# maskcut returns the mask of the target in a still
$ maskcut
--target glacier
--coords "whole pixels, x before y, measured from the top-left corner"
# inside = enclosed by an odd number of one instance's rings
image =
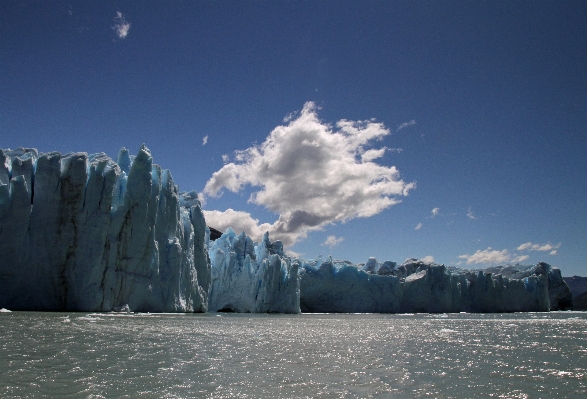
[[[379,263],[372,257],[364,264],[355,265],[349,262],[337,261],[330,257],[324,261],[320,258],[312,261],[303,261],[300,265],[300,304],[302,312],[385,313],[516,312],[543,312],[553,310],[571,309],[570,292],[562,279],[560,270],[545,263],[525,266],[513,265],[477,270],[460,269],[413,259],[409,259],[399,266],[394,262],[388,261]]]
[[[0,308],[13,310],[183,312],[219,312],[289,313],[312,312],[373,313],[506,312],[564,310],[572,308],[572,295],[559,270],[549,264],[496,266],[485,269],[461,269],[409,258],[400,265],[391,261],[379,262],[373,257],[363,264],[320,258],[309,260],[286,255],[281,240],[271,241],[267,232],[258,244],[243,232],[238,235],[230,228],[221,233],[207,226],[196,191],[180,192],[169,171],[154,163],[149,149],[143,144],[135,157],[123,147],[115,162],[104,153],[40,153],[35,149],[0,150]]]
[[[466,312],[490,313],[499,312],[543,312],[553,310],[564,310],[572,308],[571,294],[561,276],[560,270],[547,264],[498,266],[485,269],[462,269],[411,259],[398,266],[396,262],[388,261],[380,263],[373,257],[364,264],[356,265],[350,262],[325,259],[306,260],[285,255],[280,241],[271,242],[267,232],[259,245],[243,232],[238,236],[230,227],[218,239],[209,244],[212,273],[209,311],[220,311],[268,313],[443,313]]]
[[[212,275],[212,282],[209,303],[209,311],[227,311],[243,313],[300,313],[299,264],[292,261],[290,257],[284,255],[281,241],[270,242],[269,233],[265,234],[260,244],[256,244],[243,231],[239,236],[229,227],[220,237],[211,243],[209,247]]]
[[[155,164],[148,148],[143,145],[136,156],[131,156],[126,148],[120,149],[116,163],[103,153],[89,155],[82,152],[63,154],[56,152],[40,153],[35,149],[0,150],[0,307],[15,310],[31,310],[108,311],[126,309],[133,311],[168,312],[207,312],[211,273],[206,243],[207,231],[200,203],[195,192],[180,194],[169,171]]]

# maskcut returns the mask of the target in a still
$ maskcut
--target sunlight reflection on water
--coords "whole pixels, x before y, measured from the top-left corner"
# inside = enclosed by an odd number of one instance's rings
[[[144,397],[185,398],[189,397],[240,398],[281,397],[285,398],[396,397],[554,397],[584,397],[587,393],[587,314],[578,312],[511,314],[373,315],[323,314],[284,315],[210,314],[183,315],[51,313],[12,312],[0,314],[0,397],[7,397]]]

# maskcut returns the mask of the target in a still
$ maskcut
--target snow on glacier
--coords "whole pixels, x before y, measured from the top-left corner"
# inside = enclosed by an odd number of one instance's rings
[[[154,164],[150,151],[143,145],[135,158],[122,148],[116,163],[104,154],[70,153],[63,155],[57,152],[39,153],[34,149],[0,150],[0,307],[18,310],[51,310],[106,311],[127,308],[134,311],[173,312],[207,311],[210,280],[210,266],[206,244],[206,227],[200,204],[195,193],[180,194],[169,172]]]
[[[212,274],[212,281],[209,304],[209,311],[223,311],[265,313],[300,313],[300,297],[298,271],[299,265],[283,254],[283,247],[280,241],[271,242],[266,232],[260,244],[255,243],[244,232],[238,235],[229,227],[222,236],[210,244],[209,251]]]

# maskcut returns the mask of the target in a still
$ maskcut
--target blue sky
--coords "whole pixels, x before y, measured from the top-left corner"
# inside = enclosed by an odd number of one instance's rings
[[[144,142],[159,165],[170,170],[180,189],[201,191],[210,226],[221,228],[229,222],[256,238],[265,230],[286,243],[290,251],[311,259],[320,255],[364,263],[369,257],[400,262],[411,256],[463,267],[482,267],[496,263],[545,261],[561,268],[564,275],[587,275],[587,3],[583,1],[444,1],[198,1],[89,1],[7,1],[0,3],[0,148],[33,147],[42,152],[104,152],[114,158],[121,146],[136,152]]]

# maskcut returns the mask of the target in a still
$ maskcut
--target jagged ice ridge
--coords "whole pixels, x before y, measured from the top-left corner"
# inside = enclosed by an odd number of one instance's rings
[[[564,310],[572,307],[570,291],[562,279],[560,270],[545,263],[526,266],[503,266],[481,270],[471,270],[451,268],[441,265],[409,259],[399,266],[394,262],[388,261],[379,263],[372,257],[365,265],[356,265],[346,262],[319,258],[313,261],[301,261],[300,299],[302,312],[387,313],[401,313],[424,312],[430,313],[459,312],[510,312]]]
[[[527,266],[501,266],[480,270],[466,270],[409,259],[401,265],[388,261],[380,263],[373,258],[361,264],[318,258],[314,260],[293,259],[285,255],[281,241],[270,242],[267,232],[259,245],[243,232],[239,236],[230,228],[212,242],[196,192],[180,193],[169,172],[154,164],[150,151],[143,145],[135,158],[123,147],[115,162],[102,153],[39,153],[34,149],[0,150],[0,308],[27,310],[190,312],[216,311],[298,313],[303,312],[386,313],[411,312],[502,312],[564,310],[572,307],[572,296],[558,269],[544,263]]]
[[[180,195],[169,171],[153,164],[150,151],[143,145],[135,158],[123,147],[116,163],[104,154],[70,153],[63,155],[57,152],[39,153],[34,149],[0,150],[0,307],[21,310],[107,311],[125,309],[156,312],[199,312],[207,310],[210,281],[210,265],[205,245],[206,227],[200,204],[194,192]]]
[[[260,244],[256,244],[244,232],[237,236],[232,229],[228,228],[226,232],[218,239],[211,243],[209,251],[212,268],[212,283],[209,307],[209,311],[226,311],[262,313],[300,313],[300,289],[297,263],[292,263],[291,259],[284,255],[281,241],[271,242],[266,232]]]

